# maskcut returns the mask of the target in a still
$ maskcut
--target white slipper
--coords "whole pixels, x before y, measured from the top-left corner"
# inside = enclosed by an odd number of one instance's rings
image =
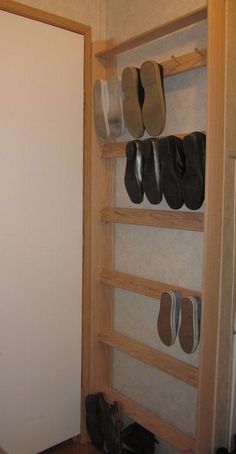
[[[110,136],[111,132],[110,127],[108,120],[109,98],[108,88],[108,84],[106,80],[96,80],[94,87],[94,118],[96,131],[98,136],[104,139],[106,139]]]
[[[107,82],[108,84],[109,103],[108,116],[108,120],[112,136],[118,137],[122,135],[124,131],[125,127],[123,112],[122,92],[121,87],[121,80],[118,79],[117,75],[110,75]]]

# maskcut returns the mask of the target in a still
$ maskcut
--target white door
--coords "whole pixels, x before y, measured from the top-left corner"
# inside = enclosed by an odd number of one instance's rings
[[[79,433],[80,429],[81,350],[82,260],[83,119],[83,36],[5,12],[0,12],[0,445],[8,454],[33,454]]]

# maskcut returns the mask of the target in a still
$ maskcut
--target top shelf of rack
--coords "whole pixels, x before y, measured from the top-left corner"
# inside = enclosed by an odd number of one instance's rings
[[[118,44],[105,50],[97,52],[95,55],[98,59],[107,60],[120,54],[149,42],[177,31],[189,26],[197,23],[207,18],[207,7],[203,7],[184,15],[177,18],[164,24],[160,25],[145,32],[137,35]]]

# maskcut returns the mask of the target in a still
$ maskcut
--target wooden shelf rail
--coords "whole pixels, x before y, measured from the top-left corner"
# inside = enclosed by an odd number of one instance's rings
[[[204,213],[183,211],[156,210],[129,208],[114,208],[106,207],[101,212],[101,222],[126,224],[147,226],[179,230],[183,230],[203,232],[204,228]]]
[[[184,15],[179,17],[173,20],[166,23],[153,28],[143,33],[139,34],[105,50],[96,53],[95,56],[100,59],[107,60],[127,51],[135,48],[164,36],[168,35],[179,30],[197,23],[207,18],[207,7],[203,7]]]
[[[152,298],[159,299],[162,292],[170,290],[175,290],[180,292],[184,296],[199,295],[200,297],[201,292],[185,288],[148,279],[140,277],[117,271],[107,270],[109,269],[103,269],[100,276],[100,283],[108,285],[114,287],[124,289],[129,291],[147,296]]]
[[[137,359],[170,375],[192,386],[197,387],[198,385],[198,369],[195,367],[185,362],[179,360],[163,352],[157,350],[131,338],[114,331],[107,333],[98,334],[98,339],[105,344],[127,354],[132,357]]]
[[[103,391],[107,398],[111,402],[115,401],[119,401],[121,405],[123,413],[125,414],[149,430],[162,440],[179,451],[184,452],[190,454],[194,454],[195,450],[195,439],[181,431],[152,412],[148,410],[141,405],[132,400],[113,388],[105,388],[101,391]]]
[[[101,149],[100,156],[102,158],[112,158],[110,159],[117,158],[122,158],[126,157],[126,153],[125,150],[127,142],[118,142],[114,143],[105,143],[103,144]],[[186,133],[175,133],[174,135],[177,137],[182,138],[190,133],[188,132],[184,132]],[[165,137],[166,136],[159,136],[158,139]],[[204,133],[207,131],[201,131]]]

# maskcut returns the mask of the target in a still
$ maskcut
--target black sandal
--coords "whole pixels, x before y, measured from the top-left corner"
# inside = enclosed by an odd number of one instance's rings
[[[183,191],[183,177],[185,170],[185,157],[183,149],[182,140],[174,136],[170,136],[159,140],[158,144],[161,164],[161,184],[163,193],[168,204],[172,209],[177,209],[181,208],[184,202]]]
[[[126,152],[127,160],[126,165],[125,176],[124,180],[126,189],[128,194],[131,201],[136,204],[140,204],[143,200],[143,194],[144,194],[142,182],[143,176],[143,159],[141,149],[141,141],[137,140],[127,142],[126,148]]]

